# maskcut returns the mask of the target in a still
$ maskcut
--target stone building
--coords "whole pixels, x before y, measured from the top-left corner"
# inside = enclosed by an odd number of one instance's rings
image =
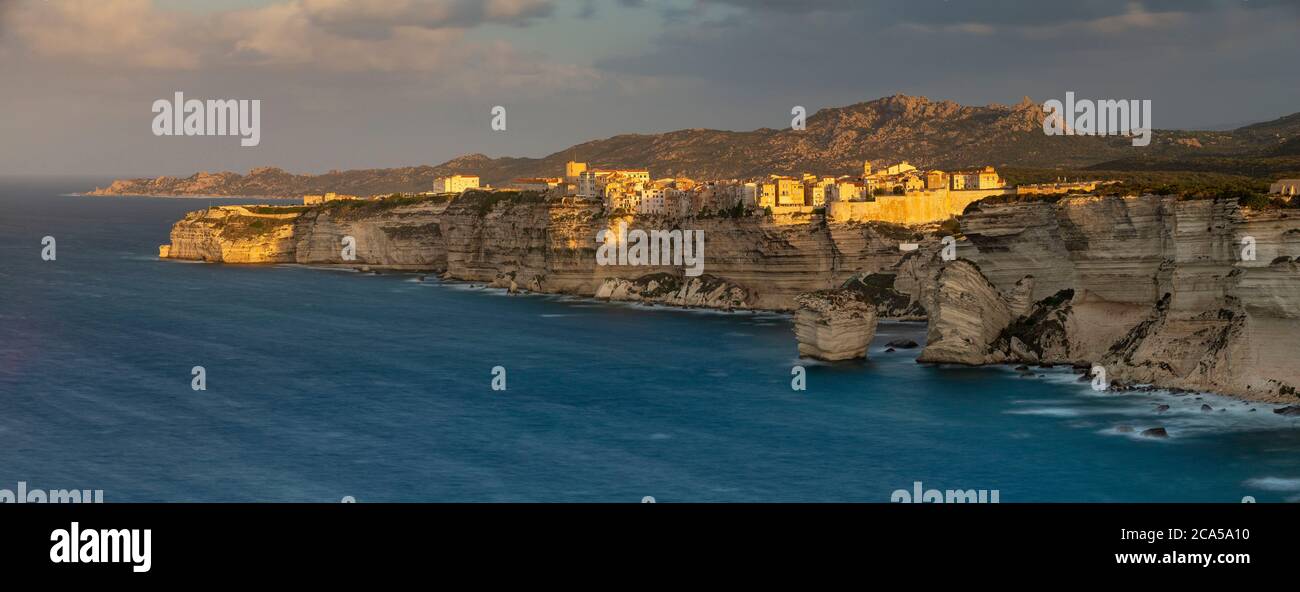
[[[1270,185],[1269,193],[1287,196],[1291,196],[1300,195],[1300,179],[1282,179]]]

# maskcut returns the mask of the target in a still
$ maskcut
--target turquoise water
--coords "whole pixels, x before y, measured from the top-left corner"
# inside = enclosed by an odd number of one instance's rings
[[[1300,494],[1300,426],[1265,407],[1214,397],[1095,393],[1066,370],[1039,370],[1027,379],[1007,368],[949,368],[917,365],[916,350],[884,353],[883,343],[899,336],[923,339],[923,324],[882,324],[868,362],[833,365],[808,364],[808,390],[791,391],[791,367],[798,363],[789,317],[784,315],[687,311],[603,303],[553,296],[507,296],[498,291],[401,275],[375,275],[291,266],[210,265],[156,260],[157,247],[184,211],[249,200],[60,197],[93,182],[0,181],[0,487],[103,489],[106,501],[393,501],[660,501],[888,501],[891,493],[921,481],[926,489],[999,489],[1001,501],[1076,501],[1283,501]],[[1172,438],[1160,442],[1114,431],[1121,423],[1137,429],[1165,425]],[[57,261],[41,260],[41,238],[57,238]],[[207,391],[191,390],[193,366],[206,368]],[[492,367],[506,368],[507,390],[492,391]]]

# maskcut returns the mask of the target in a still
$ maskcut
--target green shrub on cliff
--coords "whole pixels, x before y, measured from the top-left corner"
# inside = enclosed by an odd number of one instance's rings
[[[222,239],[233,241],[250,239],[274,233],[282,227],[294,224],[294,219],[259,218],[242,216],[228,218],[220,227],[219,235]]]
[[[257,205],[251,205],[249,206],[244,206],[249,212],[257,214],[274,214],[301,213],[311,209],[312,206],[307,206],[303,205],[297,206],[279,206]]]
[[[458,198],[456,203],[461,206],[475,211],[480,215],[484,215],[496,208],[500,204],[535,204],[546,203],[547,199],[546,194],[535,191],[506,191],[468,190]]]
[[[1281,198],[1271,198],[1266,195],[1258,194],[1247,194],[1239,198],[1238,202],[1241,206],[1256,210],[1272,210],[1296,207],[1297,200],[1293,199],[1289,200]]]
[[[994,347],[1006,351],[1010,346],[1012,338],[1017,339],[1041,358],[1043,354],[1044,336],[1059,336],[1065,333],[1065,321],[1074,293],[1074,289],[1064,289],[1033,304],[1025,316],[1018,317],[1009,325],[1003,329],[994,343]]]
[[[881,236],[891,240],[904,241],[918,241],[924,239],[924,233],[920,231],[907,226],[888,222],[878,221],[870,221],[862,224],[871,229]]]
[[[336,218],[345,219],[356,219],[381,214],[386,211],[399,207],[415,205],[424,203],[433,204],[445,203],[455,199],[455,195],[445,194],[403,196],[399,194],[374,200],[339,200],[327,202],[316,207],[329,212]]]
[[[960,221],[954,217],[950,217],[939,225],[938,231],[940,235],[947,236],[956,236],[961,234]]]

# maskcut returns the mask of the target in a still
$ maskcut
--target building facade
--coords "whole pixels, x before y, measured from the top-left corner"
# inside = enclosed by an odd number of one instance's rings
[[[463,175],[458,174],[436,178],[434,181],[433,191],[436,193],[460,193],[466,190],[480,187],[480,178],[475,175]]]

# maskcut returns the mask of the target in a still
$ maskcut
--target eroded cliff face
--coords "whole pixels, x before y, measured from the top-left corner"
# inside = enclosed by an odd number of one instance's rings
[[[938,293],[965,295],[931,300],[931,336],[944,336],[922,354],[925,361],[983,363],[999,361],[1100,364],[1112,381],[1216,391],[1258,400],[1293,401],[1300,374],[1292,353],[1300,350],[1300,277],[1294,259],[1300,252],[1300,220],[1284,212],[1246,213],[1232,200],[1179,201],[1171,196],[1111,197],[1079,196],[1052,203],[977,205],[961,220],[968,242],[959,252],[978,266],[979,273],[957,262],[948,263],[934,276]],[[952,339],[965,340],[974,352],[951,347]],[[1001,307],[1025,309],[1006,318]],[[988,285],[996,287],[998,297],[989,294]],[[1026,275],[1032,275],[1032,287],[1026,287]]]
[[[1294,212],[1246,213],[1232,201],[1180,201],[1172,197],[1068,197],[1055,202],[975,204],[963,215],[956,261],[945,260],[937,233],[880,224],[826,224],[818,216],[802,220],[764,217],[671,219],[646,216],[615,218],[593,201],[525,193],[472,192],[450,202],[420,200],[337,202],[309,208],[222,207],[191,213],[175,225],[162,257],[238,263],[335,264],[435,271],[450,279],[483,282],[504,288],[686,306],[796,310],[798,294],[840,288],[855,291],[879,318],[929,318],[929,343],[920,358],[924,361],[975,364],[1010,362],[1100,364],[1115,381],[1216,391],[1261,400],[1293,401],[1300,377],[1293,353],[1300,350],[1300,223]],[[685,277],[683,266],[597,265],[597,233],[624,223],[632,229],[704,231],[705,242],[703,276]],[[343,258],[343,237],[355,238],[355,259]],[[900,250],[900,243],[916,244],[913,250]]]
[[[620,301],[652,302],[675,306],[714,308],[729,310],[745,307],[748,295],[744,288],[726,280],[709,275],[694,277],[682,277],[667,273],[643,276],[635,280],[628,280],[620,278],[607,278],[596,291],[595,297]]]
[[[387,206],[381,202],[338,202],[325,207],[309,208],[299,216],[293,230],[294,239],[293,262],[304,264],[346,264],[401,269],[444,271],[447,267],[447,245],[442,234],[442,216],[447,208],[447,202],[424,201]],[[351,237],[355,250],[352,261],[344,258],[344,237]]]
[[[940,268],[936,274],[936,288],[927,294],[926,309],[931,312],[927,336],[927,344],[917,361],[924,362],[951,362],[975,365],[1003,361],[1003,357],[995,357],[988,349],[1011,320],[1011,309],[995,286],[986,279],[975,264],[965,260],[955,260]]]
[[[798,293],[838,287],[856,276],[891,270],[903,257],[899,242],[924,239],[922,233],[891,225],[867,224],[826,225],[817,218],[799,223],[760,216],[736,218],[710,217],[683,219],[650,216],[610,217],[599,203],[583,199],[544,197],[534,193],[496,194],[481,191],[447,203],[336,202],[287,214],[276,233],[257,236],[263,248],[253,249],[229,240],[231,229],[248,227],[254,214],[248,211],[194,212],[175,225],[171,244],[159,250],[162,257],[248,263],[273,262],[347,265],[434,271],[449,279],[480,282],[509,289],[705,307],[793,310]],[[704,233],[703,276],[687,278],[683,265],[598,265],[596,235],[603,229],[616,229],[621,221],[631,230],[691,230]],[[343,257],[344,237],[354,238],[355,259]]]
[[[170,235],[171,244],[160,247],[160,257],[215,262],[240,263],[294,263],[294,228],[299,213],[259,214],[256,210],[239,206],[223,206],[190,213],[174,225]]]

